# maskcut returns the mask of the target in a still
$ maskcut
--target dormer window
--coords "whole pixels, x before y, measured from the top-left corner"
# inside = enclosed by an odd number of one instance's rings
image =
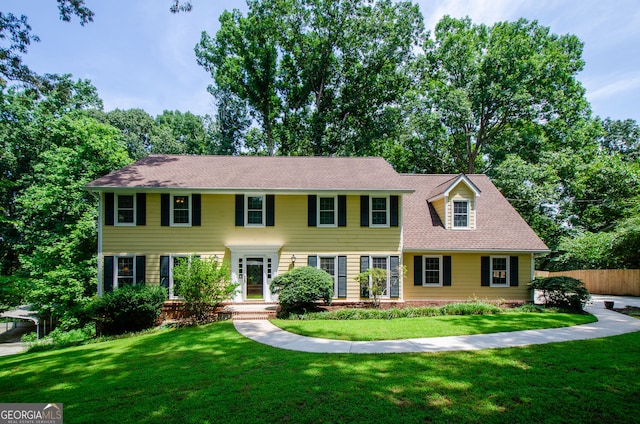
[[[466,201],[459,201],[455,200],[457,201],[453,201],[453,228],[469,228],[469,202],[465,200]]]

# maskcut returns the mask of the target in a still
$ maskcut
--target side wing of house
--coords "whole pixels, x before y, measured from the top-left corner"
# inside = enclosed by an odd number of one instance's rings
[[[404,247],[403,260],[406,272],[403,289],[405,301],[437,300],[502,299],[509,301],[526,301],[532,299],[528,284],[533,278],[535,255],[548,251],[544,244],[495,187],[485,175],[466,176],[462,174],[458,176],[404,176],[416,192],[405,196],[404,221]]]

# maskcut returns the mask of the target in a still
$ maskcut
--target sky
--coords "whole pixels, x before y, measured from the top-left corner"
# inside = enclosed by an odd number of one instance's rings
[[[76,17],[70,22],[60,21],[55,0],[2,0],[0,11],[27,15],[33,33],[39,36],[42,41],[31,45],[23,61],[38,73],[71,73],[73,77],[91,80],[103,101],[105,110],[140,108],[155,117],[165,110],[189,111],[197,115],[214,114],[214,100],[206,89],[212,82],[211,75],[197,64],[194,50],[203,30],[213,36],[219,28],[218,18],[223,11],[236,8],[245,13],[247,9],[245,0],[192,0],[193,10],[188,13],[170,14],[169,9],[172,0],[85,0],[85,4],[95,13],[94,21],[82,27]],[[556,34],[574,34],[584,42],[583,60],[587,63],[578,78],[584,86],[594,114],[603,118],[640,120],[640,3],[635,0],[415,0],[419,4],[427,29],[433,29],[442,16],[448,15],[459,18],[467,16],[475,23],[492,24],[499,21],[512,21],[522,18],[536,20]]]

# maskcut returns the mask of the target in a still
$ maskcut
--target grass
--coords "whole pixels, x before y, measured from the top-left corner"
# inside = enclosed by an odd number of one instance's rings
[[[364,341],[451,336],[525,330],[562,327],[593,322],[597,320],[594,316],[585,314],[512,312],[501,314],[486,315],[421,317],[417,318],[400,318],[389,320],[374,319],[360,320],[271,320],[275,325],[285,330],[298,334],[307,336],[343,340],[360,340]]]
[[[351,355],[347,354],[312,354],[282,350],[259,344],[239,335],[228,321],[206,326],[162,331],[100,343],[54,351],[30,353],[0,358],[0,398],[4,402],[63,402],[66,423],[214,423],[381,423],[467,422],[472,423],[625,423],[637,420],[640,381],[637,377],[640,366],[640,332],[609,338],[515,348],[429,354]]]

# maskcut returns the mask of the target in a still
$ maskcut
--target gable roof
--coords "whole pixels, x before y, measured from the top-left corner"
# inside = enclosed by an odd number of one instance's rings
[[[409,192],[397,173],[383,158],[365,157],[324,157],[212,156],[150,155],[132,164],[89,183],[85,188],[96,191],[123,189],[198,189],[204,191],[264,190],[270,192],[303,190],[336,191],[386,191]]]
[[[480,196],[481,190],[463,173],[462,173],[441,184],[434,188],[430,195],[428,199],[429,201],[433,201],[449,194],[449,193],[459,182],[463,182],[474,192],[476,196]]]
[[[483,194],[476,197],[476,230],[446,230],[435,210],[428,201],[436,193],[445,191],[441,188],[450,186],[460,177],[449,175],[412,175],[402,174],[401,178],[409,188],[414,188],[414,193],[403,195],[403,250],[408,251],[456,251],[519,252],[549,252],[548,248],[485,175],[467,175],[466,177]]]

